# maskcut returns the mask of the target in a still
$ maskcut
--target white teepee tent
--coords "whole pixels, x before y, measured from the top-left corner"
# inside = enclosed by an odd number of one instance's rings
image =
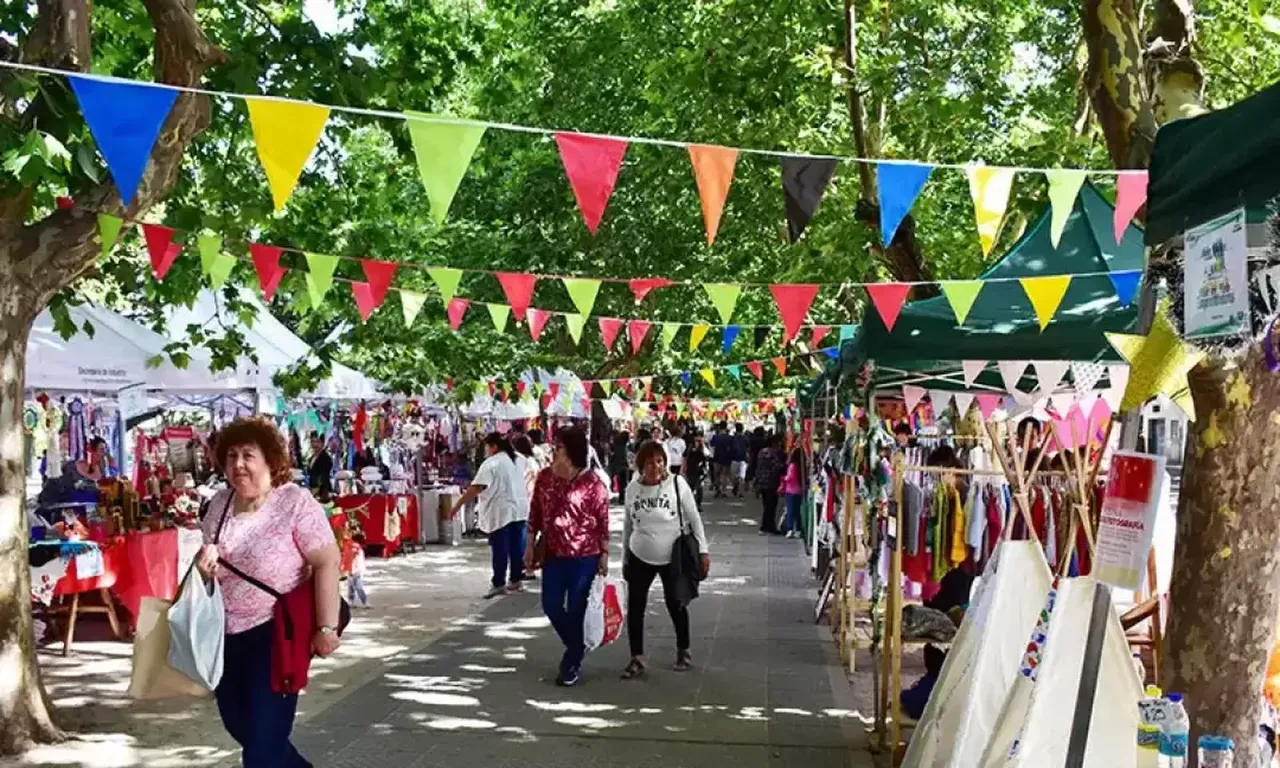
[[[1087,576],[1060,580],[1056,591],[1050,591],[1041,622],[1034,631],[1028,649],[979,764],[983,768],[1034,768],[1065,765],[1073,722],[1097,582]],[[1128,646],[1116,611],[1109,606],[1083,768],[1133,768],[1136,761],[1136,733],[1139,722],[1138,703],[1142,696],[1142,687],[1133,666]]]
[[[967,768],[976,765],[1000,715],[1007,695],[1019,675],[1020,663],[1052,582],[1051,570],[1037,541],[1002,541],[982,579],[952,645],[922,717],[913,734],[903,764],[904,768]]]

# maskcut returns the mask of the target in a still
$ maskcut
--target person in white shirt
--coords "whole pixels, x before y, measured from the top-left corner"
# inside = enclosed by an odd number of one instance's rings
[[[676,632],[677,650],[675,671],[687,671],[691,666],[689,612],[677,595],[677,571],[672,562],[674,545],[687,527],[697,541],[700,558],[700,578],[705,578],[710,568],[710,557],[704,525],[691,489],[683,477],[670,471],[667,446],[651,440],[640,447],[636,457],[639,473],[626,490],[623,540],[624,544],[623,574],[628,586],[628,611],[627,620],[631,659],[622,676],[629,679],[642,675],[646,668],[644,649],[644,620],[649,590],[656,576],[662,579],[665,602]]]
[[[669,470],[672,475],[679,475],[682,471],[686,449],[686,443],[682,435],[682,431],[678,426],[673,429],[671,436],[666,441],[664,446]],[[636,464],[640,464],[639,457]]]
[[[479,524],[481,530],[487,534],[492,554],[493,575],[491,588],[485,595],[486,600],[507,592],[516,592],[522,590],[525,535],[525,527],[529,512],[529,497],[524,472],[517,464],[517,456],[506,436],[492,432],[484,438],[485,459],[468,489],[455,503],[453,510],[454,516],[473,499],[477,500]]]

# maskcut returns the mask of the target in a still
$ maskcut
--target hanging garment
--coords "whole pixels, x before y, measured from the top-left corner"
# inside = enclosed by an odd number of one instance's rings
[[[951,525],[950,562],[951,567],[958,566],[967,560],[965,513],[960,493],[957,489],[949,489],[953,517]]]

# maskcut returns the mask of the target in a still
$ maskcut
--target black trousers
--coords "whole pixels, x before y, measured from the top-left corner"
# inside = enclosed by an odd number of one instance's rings
[[[776,489],[761,489],[760,494],[763,506],[760,530],[769,533],[777,533],[777,511],[779,500],[779,495]]]
[[[623,574],[628,586],[628,607],[627,624],[631,656],[640,656],[644,654],[644,624],[649,591],[655,577],[660,577],[663,585],[665,603],[675,629],[678,650],[688,650],[690,646],[690,621],[687,607],[681,605],[675,600],[674,571],[670,563],[656,566],[643,561],[628,550],[624,565]]]

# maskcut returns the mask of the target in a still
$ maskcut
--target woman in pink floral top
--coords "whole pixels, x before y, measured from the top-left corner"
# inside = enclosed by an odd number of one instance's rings
[[[564,428],[556,433],[551,466],[538,474],[531,503],[528,527],[530,546],[525,555],[527,568],[533,569],[539,556],[543,558],[542,607],[565,646],[556,683],[568,687],[578,684],[584,655],[583,626],[591,584],[596,574],[607,575],[609,551],[609,490],[596,472],[589,469],[589,442],[585,433],[578,428]]]
[[[276,598],[220,566],[219,560],[286,595],[314,574],[317,628],[311,644],[316,655],[327,656],[338,648],[339,593],[338,582],[340,559],[333,533],[321,507],[308,491],[288,481],[292,475],[285,438],[274,425],[262,418],[235,420],[221,431],[214,454],[231,487],[214,496],[203,524],[206,543],[196,562],[203,577],[217,579],[221,587],[226,617],[224,673],[215,693],[220,715],[229,734],[241,745],[243,768],[303,768],[312,765],[291,745],[290,738],[298,695],[277,695],[271,688],[272,621]]]

